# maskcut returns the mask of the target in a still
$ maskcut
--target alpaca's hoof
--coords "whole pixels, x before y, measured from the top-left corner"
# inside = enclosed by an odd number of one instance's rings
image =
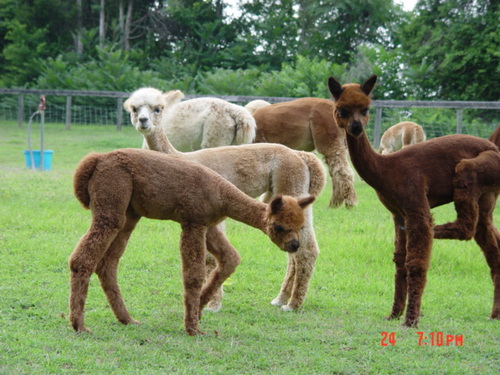
[[[275,299],[271,301],[271,305],[280,307],[285,305],[287,304],[286,300],[284,303],[280,297],[279,297],[275,298]]]
[[[500,312],[493,312],[490,317],[491,320],[500,320]]]
[[[282,307],[281,305],[281,310],[285,312],[290,312],[295,310],[297,310],[289,305],[283,305]]]
[[[84,333],[88,333],[89,334],[93,332],[89,329],[83,326],[84,327],[80,327],[76,329],[75,328],[75,332],[78,334]]]
[[[205,335],[205,332],[202,331],[198,328],[186,328],[186,331],[189,336],[192,336]]]
[[[220,311],[222,307],[222,304],[220,303],[208,303],[204,310],[207,311],[211,312],[215,312],[215,313]]]
[[[133,319],[130,320],[126,323],[124,324],[140,325],[141,323],[140,321]]]

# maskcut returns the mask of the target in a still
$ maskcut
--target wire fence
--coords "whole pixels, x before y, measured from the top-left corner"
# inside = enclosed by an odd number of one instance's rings
[[[439,102],[407,101],[374,101],[367,133],[376,148],[378,146],[380,137],[387,128],[401,121],[415,121],[424,128],[428,139],[449,134],[460,133],[478,136],[487,139],[500,123],[500,102]],[[31,115],[37,110],[41,93],[47,96],[47,104],[45,112],[45,121],[49,123],[64,123],[69,131],[71,125],[100,125],[105,126],[116,125],[118,130],[123,126],[130,126],[129,116],[123,109],[122,102],[130,93],[120,92],[104,92],[53,90],[19,90],[0,89],[0,121],[17,121],[19,126],[23,126]],[[296,99],[293,98],[235,96],[214,96],[241,105],[246,105],[250,100],[261,99],[274,103]],[[186,95],[186,99],[194,98],[194,95]]]

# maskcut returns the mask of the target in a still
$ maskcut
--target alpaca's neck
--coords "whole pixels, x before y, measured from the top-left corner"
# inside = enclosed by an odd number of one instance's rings
[[[162,127],[158,126],[148,134],[143,136],[150,150],[158,151],[163,153],[170,154],[178,155],[181,153],[175,149],[168,139],[164,130]]]
[[[266,205],[250,197],[235,188],[230,190],[227,190],[223,197],[225,205],[224,210],[226,216],[258,229],[266,233],[266,224],[265,219]]]
[[[377,188],[383,180],[380,171],[380,165],[382,162],[383,156],[376,153],[372,147],[365,132],[364,132],[357,138],[347,133],[346,135],[351,161],[361,178],[371,186]]]

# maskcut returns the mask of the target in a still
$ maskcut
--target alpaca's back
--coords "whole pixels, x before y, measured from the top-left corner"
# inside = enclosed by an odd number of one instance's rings
[[[242,144],[251,143],[255,137],[255,121],[252,116],[245,108],[217,98],[197,98],[178,103],[167,107],[163,119],[163,124],[170,142],[180,151],[191,151],[203,148],[215,147],[234,144]]]
[[[197,217],[200,222],[210,223],[221,215],[225,202],[221,197],[229,195],[246,202],[249,198],[217,174],[209,169],[181,158],[148,150],[134,149],[122,149],[103,154],[92,154],[82,160],[76,170],[74,180],[75,194],[85,207],[89,207],[92,199],[99,203],[91,205],[93,210],[102,210],[114,208],[121,211],[130,210],[137,215],[155,219],[182,221],[185,216]]]

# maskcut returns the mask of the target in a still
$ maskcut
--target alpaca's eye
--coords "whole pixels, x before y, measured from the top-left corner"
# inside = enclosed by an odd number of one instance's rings
[[[341,118],[345,118],[348,117],[349,114],[348,111],[342,108],[339,108],[338,111],[338,113]]]
[[[137,112],[137,108],[133,107],[132,106],[132,111],[135,115]]]
[[[361,115],[366,116],[368,113],[368,107],[367,109],[363,109],[361,112]]]
[[[159,107],[155,107],[154,109],[154,113],[158,114],[161,113],[161,108]]]
[[[274,225],[274,227],[273,228],[276,233],[282,233],[286,230],[280,225]]]

